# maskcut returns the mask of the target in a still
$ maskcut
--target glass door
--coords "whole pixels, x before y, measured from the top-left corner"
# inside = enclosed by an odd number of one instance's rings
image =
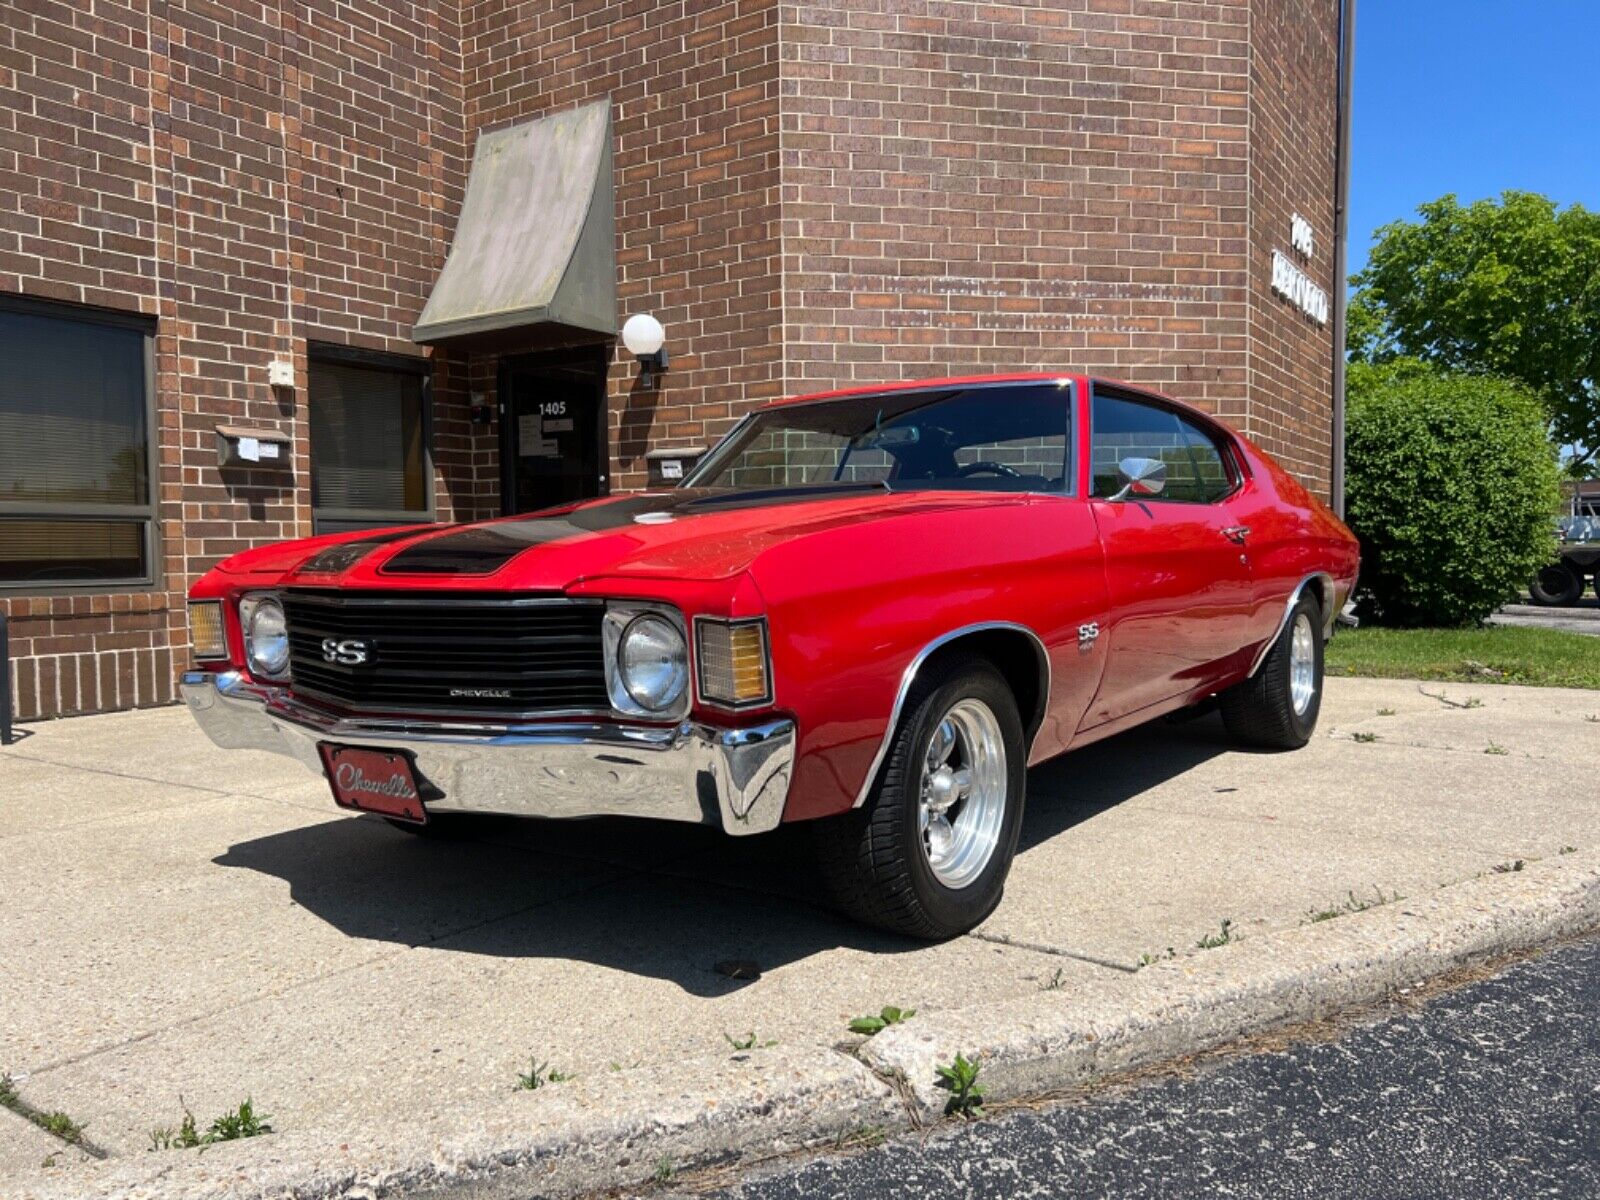
[[[605,395],[608,360],[607,346],[531,354],[503,360],[499,374],[504,513],[527,512],[608,494],[608,448]]]

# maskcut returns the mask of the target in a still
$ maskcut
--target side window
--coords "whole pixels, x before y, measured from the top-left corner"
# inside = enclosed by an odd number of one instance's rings
[[[1228,461],[1222,448],[1213,437],[1196,425],[1179,416],[1178,421],[1193,464],[1194,500],[1211,504],[1228,495],[1234,485]]]
[[[1166,408],[1097,392],[1093,401],[1092,463],[1094,496],[1113,496],[1123,486],[1117,469],[1122,459],[1130,457],[1156,458],[1168,467],[1162,499],[1193,503],[1208,503],[1223,498],[1233,487],[1229,469],[1221,448],[1205,431]]]

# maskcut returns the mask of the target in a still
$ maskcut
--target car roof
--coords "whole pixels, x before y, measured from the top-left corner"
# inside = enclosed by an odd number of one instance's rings
[[[927,391],[949,390],[954,388],[1003,384],[1081,382],[1124,388],[1162,401],[1192,413],[1209,422],[1216,423],[1216,417],[1202,409],[1143,385],[1101,376],[1087,376],[1067,371],[1057,372],[1027,372],[945,377],[904,381],[891,381],[794,396],[768,402],[756,410],[860,396]]]

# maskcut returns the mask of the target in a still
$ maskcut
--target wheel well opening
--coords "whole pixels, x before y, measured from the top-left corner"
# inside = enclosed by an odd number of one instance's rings
[[[989,660],[995,665],[1012,689],[1023,724],[1027,744],[1031,746],[1033,738],[1042,723],[1048,690],[1048,667],[1041,647],[1033,637],[1021,630],[1003,629],[985,629],[966,634],[941,646],[922,667],[924,671],[932,664],[961,654],[976,654]]]
[[[1331,628],[1333,619],[1337,614],[1331,611],[1333,600],[1333,589],[1332,580],[1320,574],[1311,577],[1307,584],[1306,589],[1317,601],[1324,629]]]

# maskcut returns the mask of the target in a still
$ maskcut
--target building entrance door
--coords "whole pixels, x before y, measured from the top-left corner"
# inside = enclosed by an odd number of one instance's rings
[[[606,410],[607,347],[595,346],[502,359],[499,377],[503,511],[508,515],[606,495],[609,456]]]

